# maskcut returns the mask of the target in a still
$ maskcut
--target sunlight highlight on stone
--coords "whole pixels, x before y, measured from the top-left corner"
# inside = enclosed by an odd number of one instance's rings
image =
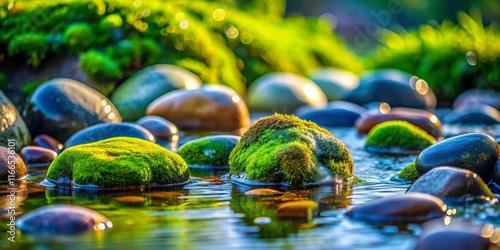
[[[239,96],[237,95],[233,95],[232,98],[231,98],[234,103],[238,103],[240,100]]]
[[[382,102],[381,104],[380,102],[379,108],[379,112],[383,114],[388,114],[390,112],[391,108],[389,104],[384,102]]]
[[[117,116],[112,112],[108,114],[107,117],[107,118],[111,120],[115,118]]]
[[[225,19],[226,15],[225,11],[223,10],[225,9],[218,9],[214,10],[214,11],[212,15],[213,19],[217,21],[221,21]]]
[[[438,121],[438,120],[437,116],[433,115],[431,115],[429,119],[432,123],[437,123]]]
[[[445,216],[444,219],[444,225],[447,226],[451,223],[452,217],[450,216]]]
[[[319,98],[319,94],[317,90],[313,85],[309,84],[305,85],[302,88],[303,91],[306,96],[311,99],[316,100]]]
[[[111,110],[111,106],[110,105],[106,105],[104,109],[105,113],[109,113]]]
[[[477,58],[475,54],[472,51],[468,51],[466,55],[466,59],[469,65],[474,66],[477,64]]]

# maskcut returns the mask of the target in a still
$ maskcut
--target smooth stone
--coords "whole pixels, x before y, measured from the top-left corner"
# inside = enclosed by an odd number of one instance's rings
[[[111,221],[99,213],[90,209],[72,205],[58,205],[46,206],[30,211],[19,218],[16,222],[17,228],[24,232],[40,234],[52,234],[56,235],[65,234],[74,234],[81,233],[93,230],[98,231],[105,230],[112,227]]]
[[[319,205],[318,204],[317,202],[310,200],[302,200],[300,201],[293,201],[287,202],[280,204],[277,208],[277,212],[279,217],[294,218],[299,218],[312,219],[312,214],[313,210],[317,209]]]
[[[28,107],[24,113],[25,120],[32,135],[36,136],[42,134],[50,135],[59,141],[65,141],[73,134],[78,131],[89,126],[100,123],[116,123],[121,122],[121,117],[118,111],[110,101],[101,94],[82,83],[70,79],[62,78],[57,78],[45,82],[39,87],[36,90],[28,103]]]
[[[76,145],[94,142],[110,138],[123,136],[128,137],[143,139],[152,142],[156,142],[156,140],[152,133],[146,129],[136,124],[124,122],[122,123],[113,123],[97,124],[81,130],[76,133],[68,139],[65,143],[65,149]]]
[[[64,147],[62,143],[61,143],[51,136],[43,134],[34,137],[32,143],[35,146],[37,146],[53,150],[54,151],[57,153],[60,153],[63,149]]]
[[[56,158],[58,154],[54,151],[53,150],[37,146],[26,146],[21,150],[20,155],[24,161],[26,165],[47,165],[47,166]]]
[[[277,190],[266,188],[260,188],[256,189],[253,189],[246,192],[245,191],[245,195],[250,196],[260,196],[258,197],[267,196],[276,196],[281,195],[284,193]]]
[[[341,101],[330,102],[325,108],[319,108],[304,106],[300,108],[295,112],[298,117],[302,119],[311,121],[321,126],[330,127],[353,127],[356,120],[367,110],[362,107],[358,105],[352,103]]]
[[[166,93],[179,89],[197,89],[202,85],[202,81],[198,76],[183,68],[173,65],[163,64],[159,64],[147,67],[137,72],[120,85],[115,91],[111,99],[121,113],[124,120],[129,121],[136,120],[144,116],[148,105],[156,99]]]
[[[289,73],[270,73],[260,77],[251,84],[248,90],[247,97],[247,102],[250,109],[254,111],[264,111],[287,114],[291,114],[298,108],[305,105],[309,105],[315,107],[319,107],[326,106],[327,102],[327,98],[323,92],[313,81],[301,76]]]
[[[27,126],[19,113],[15,107],[6,95],[0,90],[0,145],[6,146],[9,144],[9,140],[13,141],[15,145],[14,149],[17,153],[23,147],[29,145],[31,140],[31,136]]]
[[[421,176],[432,169],[441,166],[451,166],[470,170],[478,174],[484,182],[488,183],[491,179],[494,165],[499,155],[499,150],[498,145],[494,139],[488,135],[480,133],[469,133],[450,138],[437,143],[423,150],[417,158],[415,163],[417,171]]]
[[[406,121],[420,128],[425,131],[429,134],[436,138],[442,137],[441,126],[441,122],[436,116],[431,113],[427,111],[414,109],[404,108],[392,108],[389,112],[384,114],[377,110],[374,110],[363,113],[363,114],[355,123],[356,130],[361,134],[368,134],[373,127],[383,122],[389,121],[400,120]]]
[[[469,104],[465,106],[461,106],[445,116],[442,123],[451,124],[473,124],[492,125],[500,123],[500,111],[490,106],[482,104]]]
[[[16,180],[25,177],[28,173],[25,163],[19,155],[8,148],[0,146],[0,182],[8,182]]]
[[[313,82],[317,84],[320,89],[324,92],[326,96],[328,101],[336,101],[342,99],[349,91],[353,89],[359,85],[359,77],[355,74],[351,72],[333,68],[321,68],[312,72],[309,77]]]
[[[456,98],[453,104],[453,108],[465,107],[469,105],[482,104],[490,106],[500,110],[500,93],[492,90],[474,89],[470,89],[465,91]]]
[[[410,74],[394,69],[382,69],[364,73],[360,78],[361,78],[359,86],[348,93],[344,99],[346,101],[352,102],[360,105],[364,105],[373,102],[386,102],[392,107],[403,107],[419,109],[435,109],[437,102],[436,97],[431,89],[426,83],[419,85],[419,89],[417,89],[411,85],[410,81],[412,77]]]
[[[347,212],[347,216],[353,219],[375,224],[421,223],[434,218],[443,217],[445,214],[443,210],[443,201],[437,197],[428,194],[418,193],[408,193],[408,194],[393,196],[376,200],[366,204],[355,207]]]
[[[140,196],[121,196],[119,197],[115,197],[114,200],[118,202],[125,203],[141,203],[147,200],[144,197]]]
[[[500,157],[499,157],[496,162],[492,175],[492,182],[498,186],[499,188],[500,186]]]
[[[144,116],[135,123],[145,128],[149,131],[158,139],[166,139],[170,140],[174,136],[178,135],[178,130],[176,126],[171,122],[162,117],[158,116]]]
[[[473,249],[482,250],[482,249],[487,250],[500,249],[498,245],[497,246],[499,239],[497,230],[492,224],[481,222],[462,219],[451,219],[451,217],[445,217],[445,219],[438,219],[429,221],[423,224],[421,228],[421,235],[418,240],[414,249],[417,250],[426,250],[430,249],[437,250],[446,250],[450,249],[465,250]]]
[[[213,136],[207,136],[187,142],[187,143],[181,146],[177,152],[192,168],[193,165],[204,166],[229,166],[228,160],[231,152],[238,143],[241,137],[232,135],[215,135]]]
[[[250,123],[250,119],[248,109],[242,97],[238,95],[235,91],[228,87],[220,85],[205,85],[200,88],[193,90],[176,90],[166,94],[153,101],[148,107],[146,113],[148,115],[155,115],[160,116],[172,122],[181,129],[203,129],[215,131],[230,131],[248,127]]]
[[[486,197],[492,200],[495,199],[494,195],[480,177],[475,173],[469,170],[452,167],[447,167],[446,166],[434,168],[417,179],[407,191],[409,193],[425,193],[433,195],[443,199],[460,199],[472,196],[473,197],[479,197],[481,196]]]

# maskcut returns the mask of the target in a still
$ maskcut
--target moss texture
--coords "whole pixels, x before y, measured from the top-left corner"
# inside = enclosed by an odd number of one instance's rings
[[[377,125],[372,129],[368,135],[365,143],[365,147],[390,148],[399,148],[403,150],[422,150],[436,143],[436,140],[430,135],[423,130],[405,121],[387,121]]]
[[[42,61],[46,56],[49,50],[49,46],[47,42],[43,33],[27,33],[14,36],[12,40],[8,44],[8,55],[12,57],[15,56],[22,56],[26,58],[27,65],[30,65],[36,68],[40,65]]]
[[[188,166],[180,156],[151,142],[139,139],[126,137],[116,137],[109,139],[100,141],[93,143],[79,145],[69,148],[64,151],[53,161],[48,170],[46,178],[54,182],[56,182],[62,178],[68,178],[78,185],[96,185],[100,188],[122,188],[131,187],[176,184],[182,183],[189,180],[189,175]]]
[[[230,171],[231,176],[240,176],[246,174],[246,179],[266,183],[280,183],[287,182],[292,186],[302,186],[306,184],[319,181],[323,176],[320,169],[320,165],[325,166],[326,170],[338,179],[347,180],[352,176],[353,161],[347,148],[341,141],[333,137],[331,133],[312,122],[299,119],[295,116],[275,114],[258,120],[242,137],[239,143],[232,151],[229,159]]]
[[[62,39],[63,43],[73,52],[79,52],[84,51],[92,46],[93,42],[93,38],[94,34],[93,33],[92,28],[89,24],[85,23],[74,23],[69,26],[65,29]]]
[[[407,181],[412,181],[412,182],[418,179],[419,176],[415,166],[415,162],[411,163],[404,168],[398,173],[397,177]]]
[[[189,142],[180,147],[177,153],[189,164],[201,165],[208,166],[229,166],[229,156],[232,150],[237,144],[239,140],[239,136],[209,136],[195,140]]]

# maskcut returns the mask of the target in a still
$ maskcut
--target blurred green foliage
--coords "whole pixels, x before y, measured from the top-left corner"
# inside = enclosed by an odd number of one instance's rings
[[[93,50],[89,50],[81,55],[80,60],[80,65],[83,71],[88,75],[90,79],[102,94],[107,95],[113,90],[114,86],[115,85],[111,84],[113,80],[122,77],[122,72],[118,64],[111,58],[97,51]]]
[[[46,43],[44,34],[40,33],[26,33],[14,36],[8,43],[8,55],[12,57],[15,56],[25,56],[27,65],[32,65],[35,69],[40,65],[41,61],[45,58],[49,48],[48,44]]]
[[[43,34],[48,45],[44,47],[44,53],[50,48],[54,50],[55,55],[70,51],[83,52],[89,49],[97,50],[113,60],[124,74],[119,77],[117,73],[109,82],[116,84],[139,69],[155,63],[172,63],[186,68],[200,75],[204,82],[225,84],[244,94],[248,85],[259,76],[272,71],[283,71],[306,75],[317,67],[332,66],[359,73],[363,68],[359,61],[343,45],[341,41],[331,30],[330,23],[321,18],[283,17],[285,0],[260,1],[256,0],[184,1],[161,1],[89,0],[79,1],[73,0],[37,1],[17,0],[0,7],[0,54],[4,53],[1,49],[3,45],[19,36],[32,33]],[[43,59],[44,54],[37,50],[33,59],[31,48],[27,51],[16,49],[16,53],[28,54],[29,65],[38,66]]]
[[[376,51],[376,55],[370,59],[370,67],[377,68],[394,68],[403,70],[422,78],[431,86],[438,98],[438,101],[450,103],[462,92],[471,88],[483,88],[500,90],[500,26],[492,24],[484,28],[480,12],[472,11],[470,15],[462,12],[458,14],[458,24],[454,24],[447,20],[437,26],[424,25],[416,29],[397,33],[386,30],[380,40],[383,45]]]

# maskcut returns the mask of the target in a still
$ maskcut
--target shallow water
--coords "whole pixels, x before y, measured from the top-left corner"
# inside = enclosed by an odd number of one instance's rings
[[[106,231],[97,231],[75,236],[54,237],[30,235],[17,232],[15,244],[7,241],[7,210],[0,210],[0,249],[86,249],[90,248],[107,249],[289,249],[413,249],[417,232],[400,232],[393,227],[376,228],[361,222],[351,220],[344,216],[346,209],[383,197],[404,193],[409,185],[392,179],[403,167],[415,160],[416,156],[388,157],[368,153],[363,150],[364,138],[357,135],[354,129],[330,129],[333,134],[347,145],[355,161],[355,174],[367,182],[354,186],[325,186],[292,191],[283,189],[285,195],[260,198],[245,196],[244,192],[253,188],[227,182],[220,179],[220,171],[214,172],[192,171],[198,175],[206,175],[192,178],[193,182],[183,188],[171,189],[159,189],[113,192],[93,192],[47,189],[38,184],[44,177],[35,177],[19,185],[16,197],[17,217],[29,211],[45,205],[62,204],[72,204],[91,208],[103,214],[113,222],[113,228]],[[319,203],[319,208],[315,212],[312,221],[300,220],[289,220],[278,218],[276,208],[283,201],[310,199]],[[458,207],[459,216],[476,218],[500,225],[498,209],[491,205]],[[487,131],[494,135],[500,135],[500,127],[492,127],[444,128],[444,132],[450,135],[465,132]],[[0,202],[2,208],[7,207],[6,186],[0,186],[1,191]]]

